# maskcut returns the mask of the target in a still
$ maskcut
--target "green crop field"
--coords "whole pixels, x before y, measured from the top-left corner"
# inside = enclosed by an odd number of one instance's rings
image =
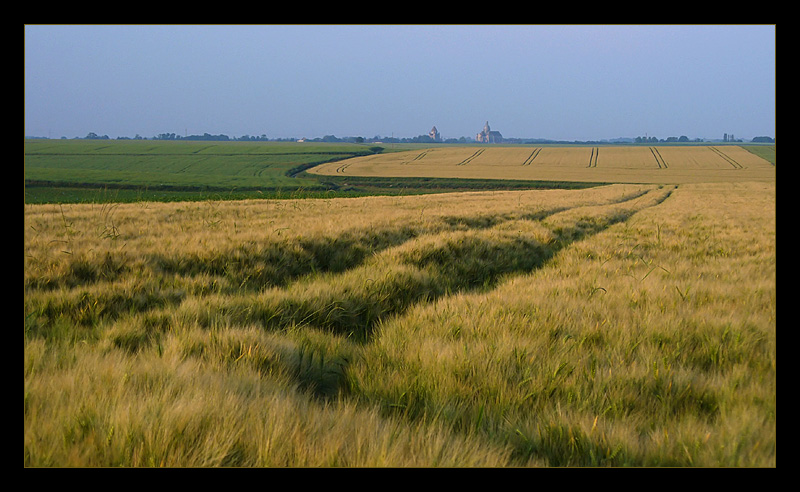
[[[273,196],[280,193],[319,192],[331,189],[315,179],[293,177],[306,167],[350,157],[373,153],[365,145],[272,142],[218,142],[162,141],[25,140],[25,163],[26,203],[79,201],[83,199],[130,200],[198,199]]]
[[[738,178],[667,183],[615,183],[508,180],[475,154],[479,147],[452,151],[463,157],[442,167],[482,166],[474,179],[303,174],[308,165],[330,162],[354,171],[366,146],[227,143],[26,141],[24,227],[24,467],[776,467],[776,195],[774,146],[749,152],[758,179],[748,180],[714,150],[703,149],[698,166]],[[678,149],[651,154],[647,173],[677,170]],[[519,167],[534,167],[533,147],[512,154]],[[57,195],[67,190],[103,190],[104,199]],[[608,177],[608,153],[601,148],[596,169]],[[590,146],[579,168],[589,171]],[[316,199],[297,198],[301,185]],[[383,195],[344,197],[346,185],[360,195]],[[688,153],[683,166],[690,167],[697,154]],[[438,154],[430,151],[412,166]],[[408,194],[390,194],[404,185]]]

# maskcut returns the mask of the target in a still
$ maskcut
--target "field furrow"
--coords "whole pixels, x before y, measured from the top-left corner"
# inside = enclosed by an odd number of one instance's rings
[[[522,164],[524,166],[531,165],[542,149],[541,147],[537,147],[539,148],[535,148]]]
[[[718,155],[727,162],[735,169],[741,169],[744,167],[734,160],[719,149],[715,147],[709,147],[712,151]]]
[[[480,149],[472,154],[471,156],[466,159],[463,160],[457,164],[456,165],[462,166],[468,164],[483,153],[485,149]]]
[[[597,147],[592,147],[589,160],[589,165],[588,163],[587,167],[592,168],[596,168],[597,166],[597,162],[599,155],[599,148]]]
[[[665,169],[668,167],[666,163],[657,148],[651,146],[650,150],[656,162],[657,167],[660,169]]]

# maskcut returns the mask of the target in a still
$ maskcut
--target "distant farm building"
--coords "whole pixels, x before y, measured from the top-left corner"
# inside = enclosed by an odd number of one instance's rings
[[[482,131],[476,135],[476,141],[482,143],[502,143],[503,138],[500,132],[496,131],[491,131],[489,125],[487,121]]]
[[[440,141],[441,137],[439,132],[435,126],[433,126],[428,135],[434,141]]]

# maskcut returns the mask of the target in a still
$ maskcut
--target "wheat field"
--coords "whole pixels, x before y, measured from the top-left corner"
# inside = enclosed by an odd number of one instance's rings
[[[166,203],[24,205],[24,465],[34,467],[486,467],[631,466],[776,467],[776,191],[774,182],[620,184],[577,190],[500,191],[392,197]],[[346,170],[391,157],[397,170],[447,152],[437,149],[410,163],[393,154],[353,160]],[[692,164],[678,149],[659,149],[669,171]],[[566,159],[574,150],[544,151],[525,168]],[[485,166],[509,166],[526,158],[517,148]],[[488,150],[458,168],[477,168]],[[601,148],[596,170],[606,166]],[[467,161],[477,149],[458,154]]]
[[[749,181],[769,182],[775,180],[775,165],[738,146],[696,146],[590,146],[556,147],[506,146],[456,147],[448,146],[358,157],[334,163],[324,164],[310,170],[312,174],[325,175],[398,177],[480,178],[516,179],[525,180],[671,184],[728,181],[742,182]]]

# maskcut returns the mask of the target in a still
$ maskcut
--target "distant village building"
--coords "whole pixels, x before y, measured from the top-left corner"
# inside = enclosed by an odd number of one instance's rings
[[[434,125],[433,127],[429,133],[429,137],[434,141],[440,141],[441,137],[436,127]]]
[[[502,143],[503,138],[500,132],[496,131],[491,131],[489,125],[487,121],[482,131],[476,135],[476,141],[482,143]]]

